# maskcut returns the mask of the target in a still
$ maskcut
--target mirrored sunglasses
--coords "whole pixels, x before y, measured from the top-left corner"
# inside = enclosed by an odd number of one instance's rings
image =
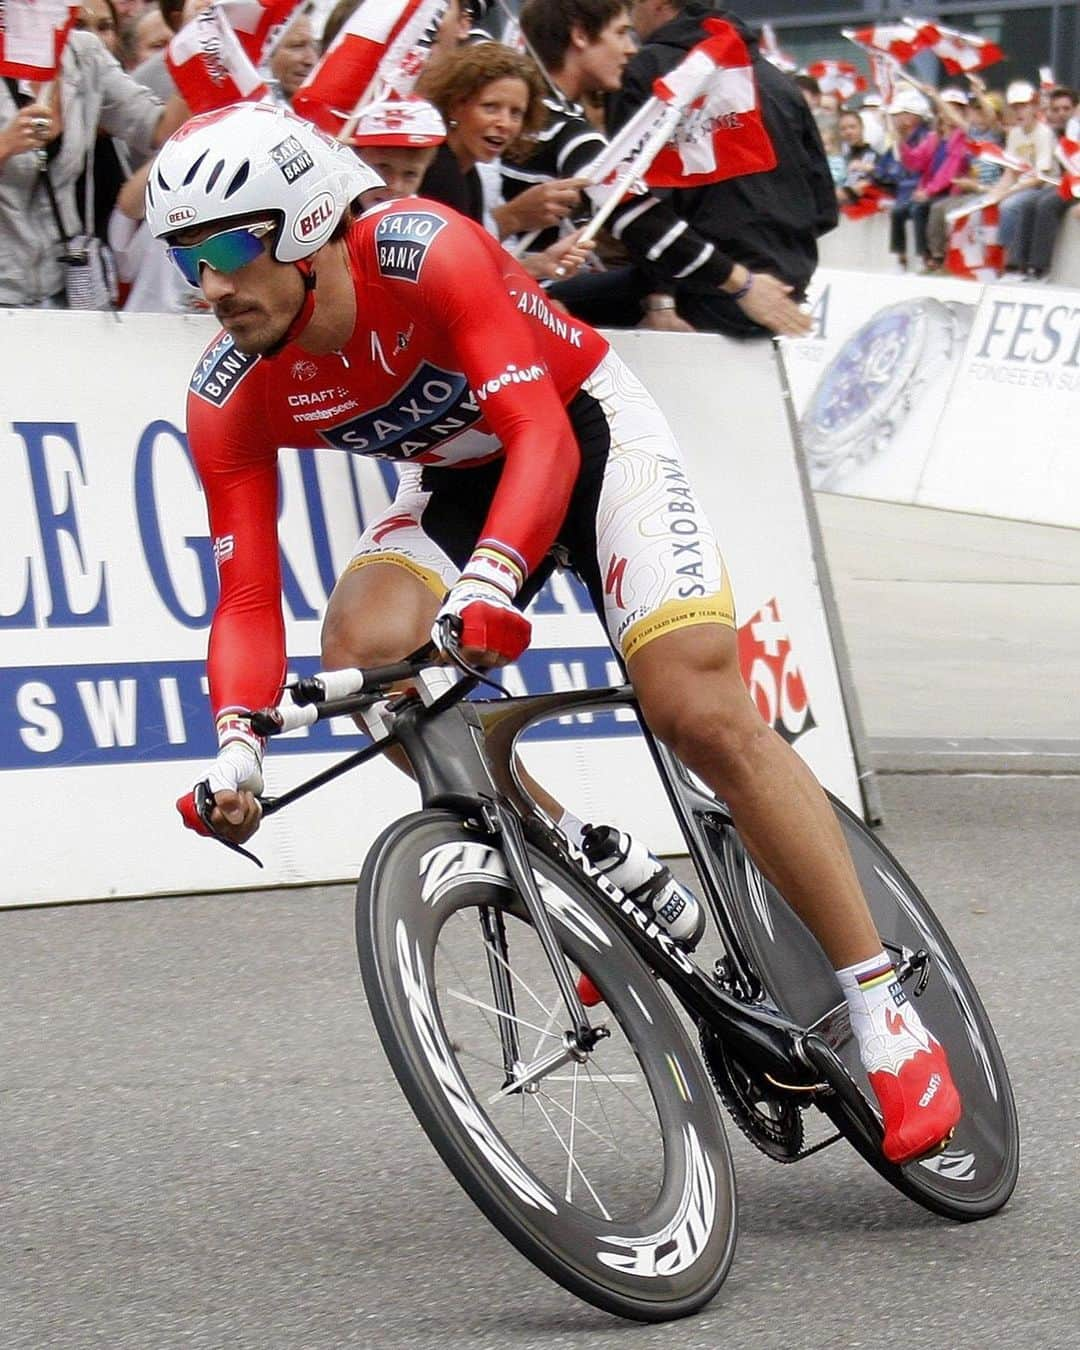
[[[166,251],[189,285],[199,287],[201,283],[201,266],[205,263],[218,273],[230,274],[253,261],[263,252],[265,237],[275,229],[274,222],[262,221],[231,228],[212,235],[200,242],[189,246],[171,245]]]

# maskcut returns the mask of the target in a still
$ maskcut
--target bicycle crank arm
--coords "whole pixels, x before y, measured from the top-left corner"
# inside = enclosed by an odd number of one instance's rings
[[[867,1140],[874,1148],[880,1151],[884,1135],[882,1123],[842,1062],[818,1034],[811,1032],[803,1036],[801,1048],[806,1057],[841,1100]]]

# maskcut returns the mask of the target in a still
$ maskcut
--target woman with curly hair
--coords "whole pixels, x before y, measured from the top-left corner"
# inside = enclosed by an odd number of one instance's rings
[[[495,41],[461,48],[431,64],[423,75],[416,91],[433,104],[446,120],[447,135],[424,179],[419,193],[453,207],[500,237],[502,231],[485,206],[483,184],[477,167],[531,151],[531,141],[546,122],[545,87],[539,69],[529,57]],[[572,276],[587,256],[589,249],[577,246],[577,230],[543,252],[520,259],[530,274],[542,280]]]
[[[445,203],[485,225],[482,184],[476,165],[495,162],[524,138],[532,137],[545,122],[544,87],[538,69],[529,57],[501,44],[492,42],[464,47],[435,62],[425,72],[417,91],[437,107],[447,124],[448,135],[425,179],[420,193]]]

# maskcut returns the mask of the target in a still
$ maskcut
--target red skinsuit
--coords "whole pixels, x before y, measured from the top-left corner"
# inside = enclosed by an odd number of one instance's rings
[[[210,699],[215,714],[227,707],[255,708],[275,702],[286,670],[277,533],[277,448],[327,446],[425,464],[473,464],[502,453],[507,463],[482,535],[532,571],[545,555],[563,519],[579,466],[579,451],[564,409],[607,351],[607,342],[587,326],[549,309],[541,291],[491,235],[448,208],[414,197],[367,212],[348,232],[347,246],[357,303],[356,328],[339,353],[315,357],[293,342],[272,359],[243,356],[222,333],[204,354],[192,379],[187,408],[189,442],[204,488],[222,588],[209,646]]]

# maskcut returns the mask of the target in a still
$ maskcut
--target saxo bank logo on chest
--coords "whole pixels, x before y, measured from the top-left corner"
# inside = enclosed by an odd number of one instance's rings
[[[353,453],[411,459],[457,435],[480,420],[480,409],[464,375],[459,372],[448,372],[425,360],[401,388],[383,405],[330,428],[320,428],[320,435],[330,445]]]

